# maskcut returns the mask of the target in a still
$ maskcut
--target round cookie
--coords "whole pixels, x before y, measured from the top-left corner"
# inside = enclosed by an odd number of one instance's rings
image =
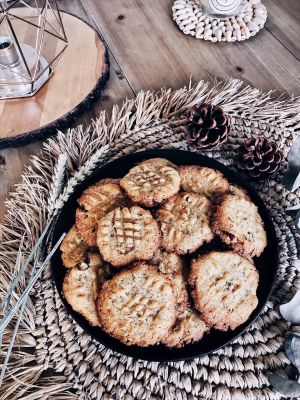
[[[74,310],[84,316],[88,320],[91,325],[95,326],[99,325],[96,303],[97,294],[99,289],[98,280],[98,273],[101,268],[102,263],[102,259],[98,253],[89,253],[87,263],[81,263],[81,266],[70,269],[65,276],[63,284],[63,293],[65,298]]]
[[[213,235],[210,225],[210,219],[212,208],[212,203],[206,197],[193,193],[184,192],[175,195],[164,204],[157,212],[161,227],[163,237],[162,244],[163,248],[170,252],[174,251],[178,254],[185,254],[194,252],[198,248],[206,242],[212,241]]]
[[[192,291],[192,295],[196,309],[200,312],[203,319],[209,326],[219,330],[225,331],[229,329],[234,329],[245,322],[249,317],[258,304],[258,300],[256,296],[256,292],[258,285],[259,275],[252,261],[250,261],[233,252],[225,252],[213,251],[203,255],[192,261],[190,270],[189,283]]]
[[[78,229],[74,224],[65,237],[60,247],[62,254],[61,256],[63,264],[66,268],[72,268],[83,262],[85,258],[86,252],[88,248],[84,242],[79,235]]]
[[[140,164],[131,169],[125,177],[120,182],[120,186],[125,190],[132,201],[148,207],[152,207],[160,204],[180,190],[180,178],[177,170],[169,166],[165,161],[163,162],[159,158],[157,162],[155,159],[151,159]]]
[[[198,312],[190,308],[188,308],[183,315],[176,319],[176,321],[166,338],[162,340],[162,343],[169,347],[175,347],[180,348],[187,344],[195,342],[201,340],[203,336],[209,329],[203,320]]]
[[[119,179],[104,179],[86,189],[78,200],[80,207],[76,211],[76,225],[82,239],[86,242],[89,247],[96,247],[97,226],[98,220],[104,216],[108,212],[115,208],[126,204],[126,198],[125,194],[119,185]]]
[[[117,267],[126,265],[134,261],[151,259],[159,248],[161,244],[161,232],[157,221],[152,216],[150,212],[137,206],[129,208],[117,208],[105,215],[98,223],[97,244],[104,260]]]
[[[222,200],[218,206],[215,214],[212,226],[213,231],[227,244],[231,246],[235,251],[242,255],[249,257],[260,256],[267,244],[267,237],[262,220],[255,205],[245,197],[230,195],[226,195]]]
[[[181,314],[187,309],[188,305],[188,294],[186,286],[186,280],[184,274],[184,262],[182,258],[175,253],[169,253],[163,250],[158,250],[155,254],[153,258],[149,263],[157,268],[159,272],[166,274],[171,280],[174,290],[176,296],[177,310],[177,315]]]
[[[132,345],[147,346],[156,344],[165,338],[175,321],[176,311],[176,300],[170,280],[166,275],[160,273],[154,268],[143,262],[130,269],[119,272],[110,280],[105,282],[98,296],[97,303],[99,319],[102,328],[106,332],[127,345]]]
[[[227,179],[223,176],[221,172],[217,170],[205,167],[194,165],[189,166],[180,166],[178,169],[181,180],[181,189],[187,192],[192,192],[211,198],[221,195],[227,192],[229,185]]]

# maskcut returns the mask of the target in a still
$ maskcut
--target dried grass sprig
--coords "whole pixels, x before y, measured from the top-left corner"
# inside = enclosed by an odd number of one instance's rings
[[[16,317],[19,311],[18,317],[15,322],[12,334],[8,344],[6,344],[5,355],[0,374],[0,388],[3,382],[17,335],[29,297],[30,293],[39,279],[42,275],[50,260],[61,243],[66,234],[63,234],[46,257],[44,255],[55,217],[55,203],[63,191],[66,174],[67,156],[65,153],[59,155],[54,169],[52,181],[50,186],[48,204],[48,220],[36,243],[35,243],[21,268],[21,261],[23,258],[23,253],[26,251],[24,247],[25,233],[23,233],[20,242],[11,283],[7,292],[0,304],[0,311],[3,317],[0,323],[0,348],[2,351],[2,341],[7,327]],[[29,272],[29,279],[26,284],[25,273]],[[15,303],[11,307],[12,298],[15,298]],[[30,269],[31,264],[34,259],[32,268]]]
[[[5,330],[8,325],[16,315],[17,311],[20,309],[19,315],[14,328],[13,334],[8,347],[0,375],[0,387],[1,387],[5,374],[6,369],[19,327],[20,323],[22,319],[25,308],[29,295],[37,281],[41,276],[49,262],[52,257],[61,243],[65,236],[65,233],[61,235],[61,236],[43,262],[37,261],[32,269],[29,281],[27,285],[14,305],[6,311],[0,324],[0,336],[2,340]],[[11,295],[14,289],[10,288],[9,293]],[[29,262],[26,260],[27,264]]]

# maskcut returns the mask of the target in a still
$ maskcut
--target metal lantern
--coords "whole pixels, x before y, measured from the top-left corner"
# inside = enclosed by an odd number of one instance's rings
[[[68,43],[61,17],[56,0],[35,0],[31,1],[17,0],[0,0],[0,99],[32,96],[40,89],[51,76]]]

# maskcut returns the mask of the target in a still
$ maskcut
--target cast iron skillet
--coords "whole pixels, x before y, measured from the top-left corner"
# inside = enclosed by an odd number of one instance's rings
[[[254,189],[235,172],[213,159],[192,152],[176,150],[153,150],[126,155],[101,167],[83,182],[79,186],[74,192],[64,206],[59,214],[53,231],[52,242],[56,242],[63,232],[67,232],[75,222],[75,212],[77,205],[76,200],[86,188],[103,178],[117,178],[122,177],[136,164],[145,159],[156,157],[166,158],[176,164],[197,165],[204,166],[220,170],[230,182],[246,189],[251,199],[257,206],[264,222],[268,240],[268,244],[262,255],[254,260],[256,266],[259,271],[260,279],[257,294],[259,300],[258,305],[251,315],[248,321],[233,331],[224,332],[212,330],[198,343],[191,344],[179,349],[170,349],[162,345],[143,348],[136,346],[127,346],[103,332],[100,328],[91,326],[82,316],[72,310],[62,295],[62,285],[66,270],[61,261],[60,250],[57,251],[52,259],[52,276],[56,284],[57,289],[67,310],[74,319],[86,332],[99,342],[115,351],[134,358],[153,361],[175,361],[192,359],[212,352],[228,344],[239,336],[249,327],[262,311],[273,289],[278,267],[278,248],[276,236],[273,224],[267,209],[263,202]],[[201,252],[209,250],[212,245],[207,245]],[[222,247],[218,240],[212,246]]]

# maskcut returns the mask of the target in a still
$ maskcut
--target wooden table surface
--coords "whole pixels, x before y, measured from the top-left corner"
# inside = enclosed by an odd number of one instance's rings
[[[59,0],[60,8],[81,17],[97,28],[105,40],[109,50],[111,69],[111,77],[101,98],[95,103],[90,111],[85,113],[76,123],[88,125],[91,118],[95,118],[102,109],[110,110],[113,103],[121,103],[126,97],[133,98],[140,89],[158,89],[163,86],[178,88],[188,83],[191,76],[194,82],[201,79],[211,80],[232,77],[240,79],[246,83],[265,91],[276,88],[279,94],[283,92],[300,96],[300,0],[263,0],[268,9],[268,18],[265,29],[248,41],[230,44],[205,42],[183,35],[172,21],[171,9],[173,0]],[[21,178],[22,172],[31,155],[39,153],[43,142],[37,142],[14,149],[6,149],[1,152],[5,158],[6,163],[4,172],[0,172],[0,219],[5,211],[4,201],[8,193]]]

